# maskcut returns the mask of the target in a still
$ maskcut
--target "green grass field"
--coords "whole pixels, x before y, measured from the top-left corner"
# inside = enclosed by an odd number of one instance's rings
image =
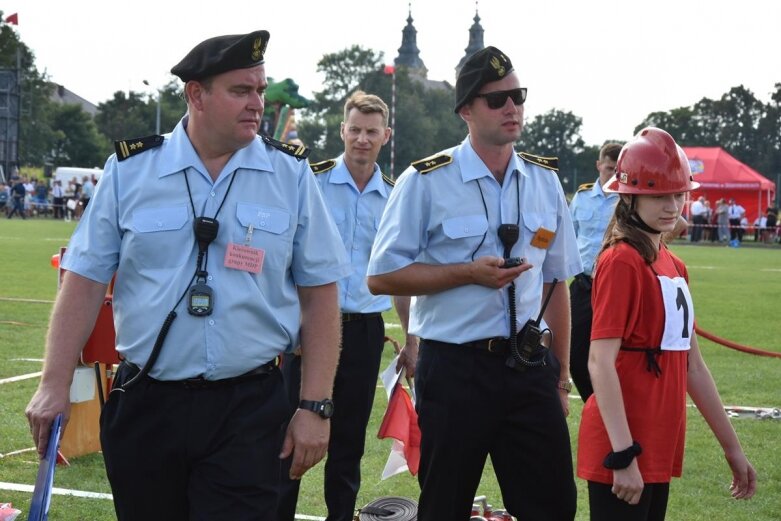
[[[688,264],[698,326],[705,330],[744,345],[781,352],[781,307],[781,248],[768,248],[692,246],[680,244],[672,248]],[[732,421],[759,476],[759,491],[752,501],[731,501],[728,490],[730,475],[719,446],[696,410],[690,407],[684,477],[673,482],[667,519],[673,521],[781,521],[781,420],[736,419]],[[56,271],[50,267],[50,258],[66,242],[75,224],[42,220],[0,220],[0,380],[41,370],[41,362],[22,359],[41,359],[49,314],[56,291]],[[747,355],[700,339],[702,350],[726,404],[781,408],[781,359]],[[37,470],[37,456],[31,451],[5,457],[10,452],[33,446],[23,411],[37,384],[37,378],[0,385],[0,482],[33,485]],[[391,440],[376,440],[376,434],[386,402],[384,393],[378,389],[374,413],[367,434],[367,450],[363,466],[363,485],[358,500],[359,506],[385,494],[418,498],[417,481],[407,474],[380,481],[380,475],[390,449]],[[69,468],[58,468],[55,485],[62,488],[104,493],[110,492],[99,453],[73,460]],[[111,501],[54,495],[49,519],[98,521],[115,519]],[[318,465],[303,480],[299,512],[311,516],[325,516],[322,498],[322,465]],[[503,504],[489,463],[477,493],[487,495],[494,507]],[[11,502],[23,511],[28,510],[31,494],[9,490],[0,483],[0,502]],[[582,403],[579,399],[572,399],[569,421],[574,450]],[[588,504],[584,483],[578,479],[578,520],[588,520]],[[476,426],[492,419],[480,417],[479,411],[464,411],[474,415]],[[396,315],[388,313],[386,323],[399,323]],[[388,333],[400,340],[399,328],[389,328]],[[390,347],[385,354],[387,360],[391,359]]]

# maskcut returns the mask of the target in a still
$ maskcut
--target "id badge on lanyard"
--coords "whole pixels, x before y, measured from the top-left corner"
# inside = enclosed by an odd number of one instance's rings
[[[689,350],[693,331],[694,313],[692,298],[685,279],[680,276],[673,278],[657,274],[660,284],[665,312],[665,323],[662,341],[660,346],[662,350],[679,351]]]

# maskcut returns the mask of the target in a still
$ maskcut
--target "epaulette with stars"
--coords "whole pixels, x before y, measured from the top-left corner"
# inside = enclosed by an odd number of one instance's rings
[[[311,151],[303,145],[296,145],[282,142],[269,137],[265,135],[262,135],[262,140],[267,144],[279,150],[300,160],[306,159]]]
[[[310,163],[310,167],[314,174],[319,174],[324,173],[334,168],[336,164],[336,160],[331,159],[323,161],[314,163]]]
[[[147,150],[161,146],[164,141],[164,137],[160,135],[154,135],[150,136],[119,141],[115,141],[114,143],[116,154],[118,161],[122,161]]]
[[[517,155],[522,159],[528,162],[544,168],[549,169],[554,171],[558,171],[558,157],[546,157],[538,156],[524,152],[518,152]]]
[[[436,169],[451,163],[453,160],[452,156],[445,154],[440,154],[416,161],[410,164],[421,174],[426,174]]]
[[[590,183],[584,183],[580,185],[579,186],[575,192],[579,192],[592,189],[594,185],[593,181]]]

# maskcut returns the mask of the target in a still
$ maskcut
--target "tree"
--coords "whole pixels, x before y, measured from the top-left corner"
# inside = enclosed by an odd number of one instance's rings
[[[157,104],[159,95],[160,109],[160,133],[170,132],[186,112],[187,108],[182,96],[182,89],[179,85],[178,80],[172,80],[156,94],[146,94],[133,91],[126,93],[122,91],[115,92],[113,99],[98,104],[98,113],[95,118],[98,130],[111,141],[127,139],[155,134]]]
[[[7,24],[0,22],[0,68],[16,70],[19,64],[21,77],[19,111],[18,161],[20,165],[42,166],[54,140],[54,135],[49,125],[49,116],[52,103],[49,98],[49,87],[46,76],[36,70],[34,53],[22,42],[14,29]],[[4,14],[0,11],[0,21]]]
[[[463,139],[466,134],[466,125],[452,112],[454,94],[452,87],[446,84],[435,84],[410,75],[404,67],[396,68],[395,76],[384,73],[383,54],[353,46],[337,53],[325,55],[318,64],[318,71],[326,74],[325,90],[314,93],[315,101],[303,112],[304,117],[297,125],[299,135],[306,144],[314,149],[311,158],[317,160],[335,157],[343,152],[343,143],[339,134],[344,102],[351,93],[358,89],[380,96],[392,108],[392,90],[394,80],[396,89],[395,124],[393,140],[394,156],[394,166],[390,168],[391,145],[386,145],[381,151],[378,161],[384,172],[398,176],[412,161],[425,157],[445,148],[453,146]]]
[[[102,166],[108,153],[109,147],[108,142],[99,135],[93,119],[79,105],[71,104],[54,106],[51,127],[56,137],[51,159],[55,167],[64,165],[86,167]]]
[[[559,176],[565,191],[572,192],[575,188],[575,177],[583,174],[578,171],[578,162],[577,158],[585,149],[585,144],[580,135],[582,124],[582,119],[571,112],[566,112],[556,109],[552,109],[546,113],[535,116],[533,120],[525,125],[519,144],[523,148],[536,155],[558,157],[559,171]]]
[[[778,83],[770,103],[764,104],[749,90],[742,85],[732,88],[717,100],[703,98],[691,107],[682,107],[666,112],[662,111],[651,113],[635,130],[651,125],[666,129],[681,146],[720,146],[740,160],[768,176],[781,171],[781,112],[779,108],[781,101],[781,83]]]

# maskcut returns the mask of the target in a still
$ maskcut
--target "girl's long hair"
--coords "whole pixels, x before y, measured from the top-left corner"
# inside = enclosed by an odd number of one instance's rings
[[[607,227],[599,255],[607,249],[621,242],[625,242],[634,247],[649,266],[657,259],[658,251],[656,247],[647,234],[643,232],[630,222],[630,217],[634,212],[633,206],[634,196],[629,196],[628,202],[621,196],[618,200],[614,214]]]

